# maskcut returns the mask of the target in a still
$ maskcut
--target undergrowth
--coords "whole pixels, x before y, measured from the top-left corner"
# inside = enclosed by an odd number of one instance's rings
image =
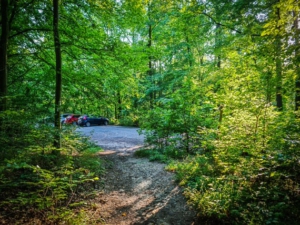
[[[176,152],[174,155],[172,152],[167,151],[163,151],[155,149],[140,149],[135,152],[134,155],[138,157],[144,157],[149,158],[149,161],[156,161],[164,163],[167,163],[174,158],[181,158],[181,156],[179,157],[176,156]]]
[[[22,111],[18,112],[6,111],[0,115],[2,121],[7,121],[1,124],[0,145],[0,222],[6,224],[92,224],[92,220],[89,223],[82,207],[87,205],[87,196],[91,196],[95,187],[101,185],[101,177],[104,170],[101,162],[96,153],[102,150],[91,142],[88,137],[83,137],[76,133],[74,129],[69,126],[63,127],[61,134],[62,142],[62,149],[57,149],[53,148],[53,137],[55,133],[53,126],[50,124],[38,123],[28,114]],[[30,123],[27,121],[35,121]]]
[[[300,186],[300,166],[299,162],[300,136],[299,117],[285,114],[278,115],[270,110],[270,117],[263,121],[252,120],[249,113],[247,120],[239,120],[238,116],[233,120],[228,119],[220,129],[212,128],[199,128],[198,132],[201,136],[198,143],[190,147],[195,151],[187,152],[183,145],[180,145],[180,140],[176,140],[176,145],[169,145],[174,139],[174,135],[164,138],[155,136],[160,131],[146,132],[147,143],[154,148],[136,152],[136,156],[147,157],[151,160],[156,160],[168,163],[166,169],[176,173],[177,182],[185,188],[184,193],[189,203],[197,209],[200,224],[228,224],[232,225],[249,224],[278,224],[285,225],[298,224],[300,220]],[[256,128],[251,131],[251,127]]]

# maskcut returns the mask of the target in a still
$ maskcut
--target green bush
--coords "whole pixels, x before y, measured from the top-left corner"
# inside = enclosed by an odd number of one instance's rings
[[[150,111],[141,127],[145,136],[150,149],[137,152],[137,155],[147,157],[151,160],[157,160],[169,163],[167,169],[175,172],[179,184],[185,187],[185,194],[189,202],[197,209],[200,220],[208,223],[225,224],[296,224],[300,219],[300,210],[298,206],[300,199],[299,191],[300,171],[299,157],[300,141],[300,117],[293,112],[279,112],[273,106],[258,99],[257,101],[248,101],[246,105],[243,101],[231,103],[238,104],[238,107],[231,106],[224,109],[223,115],[226,119],[222,120],[218,127],[214,124],[215,117],[220,112],[211,110],[211,106],[201,106],[197,113],[192,114],[188,111],[193,109],[182,102],[174,107],[173,101],[166,101],[163,108],[156,108]]]
[[[102,150],[91,142],[86,137],[82,137],[75,132],[74,128],[68,127],[64,127],[61,133],[62,141],[62,145],[61,149],[55,149],[53,146],[54,129],[51,124],[47,124],[37,125],[32,115],[22,112],[11,112],[7,111],[0,115],[1,121],[5,120],[5,123],[1,123],[0,170],[0,216],[2,220],[9,224],[14,224],[21,223],[24,218],[29,218],[34,215],[45,224],[51,224],[64,221],[73,221],[77,221],[81,225],[82,212],[80,218],[73,213],[73,208],[81,202],[80,192],[87,191],[91,192],[101,182],[100,178],[103,173],[103,165],[96,153]],[[13,209],[14,215],[10,214]],[[53,154],[57,152],[60,154]]]
[[[179,183],[185,187],[185,194],[189,202],[197,208],[200,220],[215,221],[219,224],[297,224],[300,219],[300,208],[298,207],[300,202],[299,189],[300,174],[299,155],[300,144],[299,139],[300,130],[298,117],[284,114],[273,117],[270,111],[271,121],[268,127],[263,127],[264,120],[260,122],[263,124],[258,126],[258,132],[264,132],[264,135],[257,135],[253,138],[250,130],[245,129],[242,133],[240,128],[244,126],[249,127],[253,127],[249,116],[247,122],[232,123],[228,119],[228,126],[231,129],[225,132],[226,127],[222,128],[219,133],[218,139],[213,140],[207,137],[206,141],[215,146],[211,152],[194,156],[187,157],[184,161],[174,161],[168,165],[167,169],[171,171],[176,171],[176,175]],[[245,141],[245,135],[250,137]],[[278,131],[278,126],[282,127]],[[251,121],[255,124],[255,120]]]

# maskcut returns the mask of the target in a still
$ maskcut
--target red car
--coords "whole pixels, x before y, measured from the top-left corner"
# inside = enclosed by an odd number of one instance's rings
[[[80,116],[80,114],[72,114],[70,115],[66,118],[64,123],[66,124],[70,124],[77,125],[78,123],[78,119]]]

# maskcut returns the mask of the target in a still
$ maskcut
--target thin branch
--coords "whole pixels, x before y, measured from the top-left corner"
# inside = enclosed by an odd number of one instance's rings
[[[24,72],[13,80],[12,81],[8,86],[9,86],[13,85],[16,81],[20,81],[20,80],[22,77],[24,81],[24,79],[25,75],[37,65],[34,65],[30,67]]]
[[[51,31],[51,32],[54,30],[47,28],[27,28],[29,29],[25,29],[14,34],[8,37],[10,38],[14,38],[16,36],[32,31]]]
[[[10,2],[12,9],[11,15],[9,19],[9,27],[11,27],[11,25],[15,17],[17,9],[17,1],[15,0]]]
[[[212,16],[204,12],[200,13],[208,17],[217,25],[228,28],[229,29],[243,35],[245,35],[247,34],[243,32],[227,25],[221,23],[216,21]],[[259,34],[251,34],[251,36],[262,36]]]

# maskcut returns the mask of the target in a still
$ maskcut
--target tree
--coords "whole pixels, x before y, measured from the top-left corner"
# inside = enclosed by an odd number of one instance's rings
[[[300,33],[299,20],[299,11],[295,11],[293,12],[294,16],[294,33],[295,33],[294,37],[295,45],[295,51],[294,49],[295,58],[294,63],[296,68],[295,69],[296,74],[295,85],[295,109],[297,112],[300,108],[300,67],[299,65],[300,61],[299,38]]]
[[[60,118],[61,108],[60,110],[61,104],[62,82],[62,65],[61,50],[61,46],[59,34],[59,0],[53,0],[53,27],[54,37],[55,59],[55,63],[56,67],[55,71],[56,75],[56,79],[55,100],[55,120],[54,120],[56,131],[57,132],[55,136],[54,144],[56,148],[60,148],[61,147],[60,138],[60,131],[61,125]]]
[[[8,0],[3,0],[0,5],[1,9],[1,30],[0,51],[0,112],[6,110],[7,100],[7,76],[8,78],[7,69],[7,51],[8,47],[9,27],[9,20],[8,16],[9,2]]]
[[[276,9],[276,13],[277,21],[276,29],[278,29],[277,34],[275,38],[275,41],[274,46],[276,50],[275,49],[276,67],[276,102],[277,107],[279,110],[283,110],[283,105],[282,86],[282,48],[281,39],[282,39],[280,34],[282,28],[280,24],[281,20],[280,11],[279,5]]]

